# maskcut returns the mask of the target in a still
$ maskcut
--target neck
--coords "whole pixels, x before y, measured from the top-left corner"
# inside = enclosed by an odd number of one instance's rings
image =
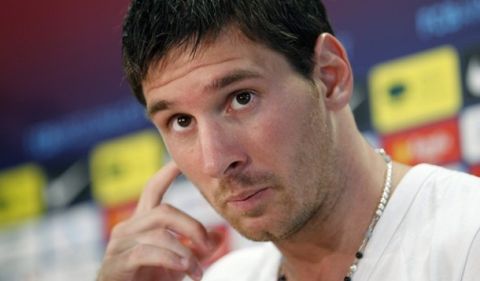
[[[342,153],[345,155],[356,155],[355,159],[349,158],[340,163],[344,173],[338,176],[336,183],[340,192],[336,195],[331,205],[319,210],[317,214],[299,231],[286,239],[274,242],[283,255],[283,265],[282,270],[288,276],[288,280],[343,280],[355,258],[355,254],[361,245],[367,229],[373,218],[380,198],[383,191],[386,168],[385,160],[373,151],[363,140],[361,145],[356,147],[355,152]],[[394,187],[401,176],[399,173],[394,180]],[[399,172],[404,173],[403,167]]]

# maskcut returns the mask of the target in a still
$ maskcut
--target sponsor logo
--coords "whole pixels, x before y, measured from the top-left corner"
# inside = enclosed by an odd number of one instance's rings
[[[90,158],[90,167],[92,182],[92,192],[95,199],[103,206],[114,206],[125,202],[129,202],[137,199],[149,178],[160,168],[163,163],[164,157],[164,149],[160,138],[156,132],[148,130],[143,132],[112,140],[101,144],[92,151]]]
[[[44,208],[43,189],[46,183],[46,177],[42,169],[35,164],[24,164],[24,165],[5,170],[0,172],[0,226],[16,222],[20,220],[31,218],[41,214]]]
[[[459,161],[461,157],[457,119],[452,119],[412,130],[385,136],[382,139],[386,151],[391,155],[393,159],[406,164],[412,165],[420,163],[424,163],[445,164]]]
[[[462,103],[459,63],[458,55],[455,49],[448,46],[438,48],[382,64],[373,68],[369,75],[370,101],[373,126],[381,133],[391,133],[455,116],[460,108]]]

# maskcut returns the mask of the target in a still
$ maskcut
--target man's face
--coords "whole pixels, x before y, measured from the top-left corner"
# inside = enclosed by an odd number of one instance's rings
[[[328,113],[323,103],[322,94],[315,84],[296,73],[283,56],[261,45],[248,40],[237,32],[230,32],[229,36],[224,32],[215,42],[200,48],[193,59],[188,51],[181,49],[175,50],[157,66],[152,68],[143,85],[148,108],[153,122],[159,130],[170,153],[179,168],[198,188],[211,205],[241,233],[252,240],[276,240],[284,238],[297,231],[334,200],[337,192],[332,184],[335,173],[334,138]]]

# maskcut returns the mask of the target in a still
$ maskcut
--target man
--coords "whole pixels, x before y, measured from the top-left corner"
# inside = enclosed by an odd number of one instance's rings
[[[146,186],[133,217],[118,225],[113,231],[99,275],[99,280],[182,280],[186,275],[197,281],[202,278],[201,260],[209,256],[217,246],[218,238],[197,221],[179,210],[162,202],[162,196],[175,177],[181,172],[191,180],[207,200],[232,226],[249,239],[272,242],[262,246],[233,253],[210,268],[202,280],[254,280],[263,281],[286,280],[473,280],[479,276],[480,231],[480,182],[477,178],[427,165],[410,168],[391,161],[383,152],[373,150],[358,132],[348,103],[352,93],[352,71],[344,48],[333,35],[321,0],[296,0],[145,0],[133,2],[124,23],[123,52],[124,66],[135,95],[145,105],[150,118],[160,132],[173,160],[158,172]],[[178,235],[187,237],[190,243],[179,243]]]

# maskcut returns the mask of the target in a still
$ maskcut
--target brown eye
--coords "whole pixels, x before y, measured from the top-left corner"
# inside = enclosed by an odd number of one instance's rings
[[[191,127],[193,119],[191,116],[185,115],[176,115],[172,120],[172,129],[179,132],[187,130],[190,126]]]
[[[249,91],[242,91],[238,93],[234,96],[234,97],[231,104],[232,108],[236,110],[241,109],[247,106],[251,102],[254,97],[254,93],[253,93]]]
[[[248,92],[242,92],[235,96],[236,101],[240,104],[243,105],[245,105],[249,103],[251,99],[251,94]]]
[[[187,116],[180,116],[176,119],[176,123],[181,127],[188,127],[190,125],[191,121],[191,117]]]

